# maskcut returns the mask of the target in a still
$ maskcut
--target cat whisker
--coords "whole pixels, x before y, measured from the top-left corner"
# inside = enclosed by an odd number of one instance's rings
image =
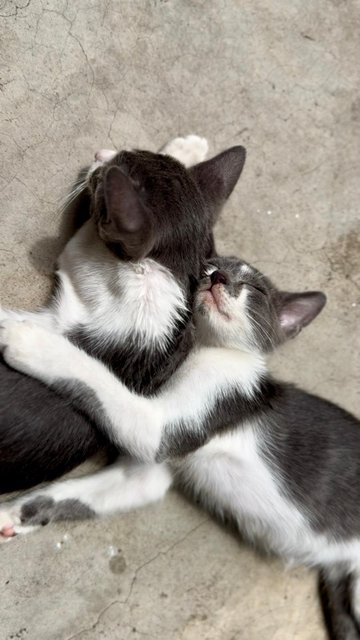
[[[274,343],[270,335],[261,323],[255,319],[254,315],[252,315],[251,320],[252,324],[253,322],[259,330],[261,335],[266,338],[269,342],[270,344]],[[258,314],[253,310],[251,314],[255,314],[259,317],[261,317],[261,320],[265,322],[269,327],[271,326],[269,322],[267,322],[265,318],[264,318]]]
[[[86,181],[82,181],[78,183],[77,183],[67,195],[62,199],[61,204],[61,208],[64,210],[79,196],[81,192],[83,192],[86,186]]]

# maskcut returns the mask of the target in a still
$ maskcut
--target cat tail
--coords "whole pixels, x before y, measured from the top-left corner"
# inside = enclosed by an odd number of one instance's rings
[[[354,613],[355,607],[353,600],[355,593],[355,582],[360,579],[349,573],[347,568],[337,567],[335,573],[333,568],[320,570],[318,580],[318,589],[324,622],[328,633],[329,640],[360,640],[360,625]]]

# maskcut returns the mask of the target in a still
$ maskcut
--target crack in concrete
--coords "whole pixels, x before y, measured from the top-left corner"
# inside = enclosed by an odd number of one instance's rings
[[[200,523],[189,531],[181,538],[176,541],[164,551],[160,551],[147,561],[138,567],[135,571],[130,587],[129,592],[127,596],[123,602],[123,604],[127,604],[132,594],[133,588],[137,579],[139,573],[142,569],[150,564],[156,560],[162,555],[166,556],[166,555],[185,540],[208,521],[208,517]]]
[[[85,628],[66,638],[66,640],[73,640],[83,634],[92,631],[96,629],[102,618],[109,609],[116,604],[118,604],[122,602],[118,600],[114,600],[100,611],[96,620],[90,627],[86,628]]]
[[[32,0],[28,0],[26,4],[22,6],[20,4],[20,6],[15,3],[15,10],[13,13],[7,14],[0,14],[0,17],[7,18],[14,17],[16,18],[18,14],[18,11],[21,10],[26,9],[30,4]]]
[[[96,621],[89,627],[85,628],[66,638],[66,640],[73,640],[85,633],[95,630],[102,618],[109,609],[116,604],[127,605],[128,602],[132,594],[134,586],[140,572],[147,566],[151,564],[161,556],[165,556],[177,546],[183,542],[202,526],[208,522],[208,518],[206,518],[167,548],[165,551],[161,550],[148,560],[142,564],[136,569],[130,585],[129,592],[124,600],[117,599],[112,602],[101,610],[97,617]],[[147,635],[143,633],[139,632],[142,635]]]

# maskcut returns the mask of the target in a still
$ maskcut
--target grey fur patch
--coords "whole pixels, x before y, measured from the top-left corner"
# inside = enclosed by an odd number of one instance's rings
[[[54,500],[49,497],[40,495],[32,500],[30,500],[22,505],[20,517],[22,524],[31,525],[40,525],[44,526],[50,522],[54,507]]]
[[[195,430],[190,428],[187,422],[181,421],[175,424],[168,424],[163,435],[156,458],[158,462],[171,458],[185,455],[202,446],[216,435],[238,428],[248,420],[262,417],[266,412],[268,407],[275,398],[278,392],[277,387],[270,378],[260,382],[259,386],[253,388],[253,392],[251,397],[246,396],[241,389],[233,389],[228,393],[217,399],[212,409],[204,418],[200,427]]]
[[[54,521],[69,520],[76,520],[91,519],[96,516],[96,512],[87,505],[76,499],[68,499],[66,500],[62,500],[55,504],[54,518],[53,519]]]
[[[348,540],[360,536],[360,422],[348,412],[326,400],[305,392],[290,385],[276,384],[277,392],[273,397],[268,409],[259,419],[263,435],[263,443],[261,453],[273,474],[280,474],[284,494],[290,497],[309,518],[314,530],[337,540]]]
[[[51,498],[45,495],[41,495],[31,500],[22,505],[20,518],[23,525],[39,525],[44,526],[50,522],[62,521],[81,520],[94,518],[96,514],[89,506],[76,499],[67,499],[56,502]]]
[[[101,402],[94,391],[84,383],[72,378],[67,380],[57,380],[53,385],[57,392],[62,394],[70,399],[72,403],[80,413],[87,417],[96,424],[97,429],[112,441],[113,439],[113,427],[110,420],[109,420]],[[117,445],[117,454],[119,455],[127,453],[126,449]]]

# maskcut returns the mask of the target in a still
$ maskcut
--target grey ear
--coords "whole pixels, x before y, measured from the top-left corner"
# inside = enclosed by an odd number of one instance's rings
[[[306,326],[311,323],[324,307],[326,303],[326,298],[325,294],[319,291],[310,291],[312,292],[298,293],[279,292],[277,304],[278,304],[278,313],[280,325],[286,339],[294,337]]]
[[[234,188],[241,174],[245,162],[246,154],[245,148],[241,146],[234,146],[211,159],[203,162],[191,168],[190,172],[200,188],[206,200],[209,201],[216,207],[220,206],[230,195]]]
[[[123,173],[117,166],[111,166],[104,176],[104,190],[106,210],[106,219],[101,221],[101,230],[103,238],[108,242],[121,245],[129,258],[137,260],[143,258],[151,249],[153,240],[152,227],[149,214],[145,209],[130,178]]]

